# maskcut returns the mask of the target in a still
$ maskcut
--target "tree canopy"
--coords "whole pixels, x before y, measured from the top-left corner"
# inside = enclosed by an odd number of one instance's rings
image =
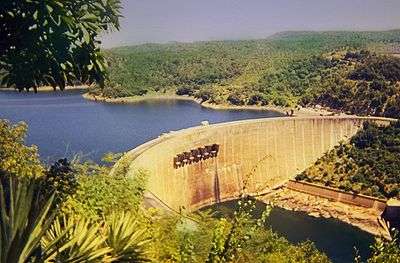
[[[105,59],[99,48],[100,43],[98,36],[103,32],[119,28],[120,9],[121,5],[120,0],[23,0],[19,1],[11,0],[2,0],[0,7],[0,87],[13,87],[20,90],[33,88],[36,92],[39,86],[49,85],[54,88],[59,87],[62,91],[66,85],[73,84],[77,82],[84,83],[96,82],[102,84],[105,77]]]

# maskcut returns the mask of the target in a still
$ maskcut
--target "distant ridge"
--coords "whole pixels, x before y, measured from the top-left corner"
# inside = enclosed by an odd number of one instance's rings
[[[400,43],[400,29],[390,29],[392,30],[360,31],[337,30],[327,31],[284,31],[273,34],[264,38],[246,39],[233,39],[209,40],[190,42],[186,42],[172,41],[164,43],[152,43],[130,44],[114,47],[108,50],[122,49],[131,47],[156,48],[160,48],[168,46],[187,46],[199,44],[211,43],[234,42],[259,41],[266,41],[284,39],[300,37],[310,36],[346,36],[349,34],[355,34],[369,39],[376,38],[384,38],[391,37],[391,39],[396,38]]]
[[[399,34],[400,36],[400,29],[393,29],[389,30],[366,30],[368,31],[360,30],[343,30],[315,31],[311,30],[305,31],[283,31],[273,34],[265,39],[272,40],[284,38],[301,36],[312,35],[335,35],[356,34],[364,35],[377,34]]]

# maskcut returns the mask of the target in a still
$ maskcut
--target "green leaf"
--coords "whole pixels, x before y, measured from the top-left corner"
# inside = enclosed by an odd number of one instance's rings
[[[81,20],[86,21],[96,21],[98,19],[96,15],[88,13],[86,14],[82,17],[81,16]]]
[[[49,5],[46,5],[46,8],[50,14],[51,13],[53,12],[53,8]]]
[[[89,44],[90,42],[90,36],[86,28],[82,26],[81,28],[83,35],[83,39],[85,43]]]
[[[18,42],[11,48],[18,52],[9,52],[7,46],[1,58],[0,67],[10,71],[11,75],[1,80],[8,87],[14,87],[21,90],[48,82],[49,75],[60,88],[66,83],[71,83],[75,81],[86,82],[94,82],[103,80],[105,73],[92,69],[89,73],[87,68],[90,63],[89,58],[93,57],[99,42],[95,40],[104,31],[118,23],[119,6],[115,4],[121,0],[112,0],[103,2],[99,0],[82,1],[78,0],[67,1],[63,0],[33,0],[13,1],[2,0],[0,15],[1,25],[11,37],[19,36]],[[31,34],[19,34],[20,29],[15,27],[16,24],[26,25]],[[72,64],[66,63],[67,58]],[[96,63],[92,67],[97,68]],[[63,65],[58,62],[62,61]]]

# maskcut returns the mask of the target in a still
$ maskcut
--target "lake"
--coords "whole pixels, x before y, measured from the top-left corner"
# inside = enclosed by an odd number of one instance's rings
[[[202,107],[198,104],[190,101],[173,100],[163,101],[149,101],[132,104],[112,104],[89,101],[82,98],[82,91],[54,92],[33,94],[2,91],[0,95],[0,118],[8,119],[14,122],[25,121],[29,126],[27,140],[28,144],[38,145],[42,159],[49,162],[62,157],[70,157],[78,153],[83,154],[85,159],[91,159],[98,162],[106,152],[123,152],[131,149],[166,132],[199,125],[201,121],[207,120],[211,123],[215,123],[255,118],[276,117],[282,116],[281,113],[270,111],[244,110],[215,110]],[[290,241],[295,243],[309,239],[314,242],[318,248],[328,254],[333,261],[338,263],[351,262],[354,257],[353,247],[357,246],[361,255],[365,257],[369,254],[369,246],[373,241],[373,237],[365,232],[336,220],[314,218],[302,213],[275,208],[270,217],[269,221],[273,229],[284,236]],[[228,203],[225,207],[221,206],[214,209],[227,209],[233,205]]]
[[[156,138],[163,133],[199,125],[201,121],[207,120],[211,123],[216,123],[246,119],[284,116],[280,113],[271,111],[243,110],[214,110],[205,108],[198,104],[190,101],[176,100],[159,100],[140,102],[133,104],[122,104],[100,103],[86,100],[81,96],[82,91],[74,91],[64,92],[50,92],[34,94],[35,93],[0,92],[0,118],[8,119],[14,122],[25,121],[29,126],[27,144],[34,144],[39,146],[41,158],[45,160],[52,160],[63,157],[69,157],[78,153],[83,154],[85,158],[99,161],[106,152],[122,152],[127,151],[149,140]]]

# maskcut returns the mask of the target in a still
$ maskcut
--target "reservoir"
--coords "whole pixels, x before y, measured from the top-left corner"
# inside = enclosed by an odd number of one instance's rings
[[[282,116],[281,113],[270,111],[246,110],[215,110],[205,108],[194,102],[179,100],[157,100],[127,104],[100,103],[86,100],[81,96],[82,92],[74,90],[65,92],[43,92],[36,94],[32,93],[7,91],[0,92],[0,118],[10,120],[14,122],[25,121],[29,126],[27,142],[39,146],[41,158],[49,161],[63,157],[70,157],[76,154],[82,154],[84,158],[99,161],[106,152],[124,152],[159,136],[163,133],[199,125],[206,120],[210,123],[215,123],[254,118],[275,117]]]
[[[216,123],[256,118],[280,117],[281,113],[270,111],[244,110],[215,110],[202,107],[198,104],[190,101],[173,100],[163,101],[158,100],[142,102],[131,104],[111,104],[88,101],[82,98],[82,91],[52,92],[35,94],[31,93],[0,92],[0,119],[8,119],[14,122],[25,121],[29,126],[27,143],[39,146],[41,158],[49,162],[61,157],[70,157],[76,154],[82,154],[84,159],[99,161],[106,152],[122,152],[130,150],[147,141],[158,137],[163,133],[199,125],[201,121],[207,120],[211,123]],[[302,213],[283,210],[278,208],[274,208],[269,219],[269,225],[275,231],[294,243],[309,240],[315,242],[317,248],[326,253],[333,262],[341,263],[352,262],[355,256],[354,247],[356,247],[364,258],[369,255],[369,246],[373,241],[373,237],[365,232],[337,220],[314,218]],[[236,204],[228,202],[211,208],[221,212],[230,212]],[[262,204],[258,204],[257,212],[263,210]]]

